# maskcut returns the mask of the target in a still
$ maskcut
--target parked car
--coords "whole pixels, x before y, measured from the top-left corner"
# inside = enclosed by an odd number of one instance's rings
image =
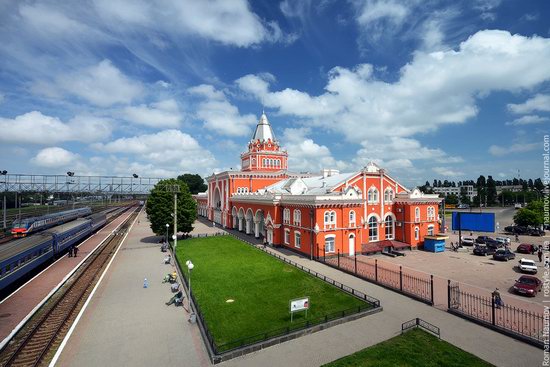
[[[474,238],[470,237],[462,237],[461,242],[463,246],[472,246],[476,243]]]
[[[531,230],[530,228],[523,226],[509,226],[505,227],[505,232],[513,234],[522,235],[526,235],[530,234]]]
[[[511,242],[510,238],[506,237],[497,237],[494,239],[498,242],[502,243],[504,245],[510,245],[511,243]]]
[[[475,255],[481,256],[485,256],[494,254],[497,250],[497,248],[492,246],[482,245],[478,244],[474,246],[473,253]]]
[[[532,228],[534,229],[530,229],[529,234],[529,235],[534,236],[545,236],[545,231],[537,228]]]
[[[516,203],[514,206],[515,209],[520,209],[522,208],[522,204],[520,203]]]
[[[487,236],[478,236],[475,241],[476,243],[480,244],[484,244],[488,241],[493,240],[491,237]]]
[[[538,250],[538,246],[531,244],[522,243],[517,247],[516,252],[520,253],[529,254],[533,254],[537,252]]]
[[[515,254],[511,251],[508,249],[499,249],[494,252],[493,257],[494,260],[505,261],[511,260],[515,259]]]
[[[534,260],[523,258],[519,260],[519,270],[524,273],[527,273],[536,274],[538,270],[537,266]]]
[[[517,293],[523,295],[532,296],[532,297],[536,296],[537,292],[541,291],[542,285],[541,280],[536,277],[528,275],[523,275],[514,283],[513,290]]]

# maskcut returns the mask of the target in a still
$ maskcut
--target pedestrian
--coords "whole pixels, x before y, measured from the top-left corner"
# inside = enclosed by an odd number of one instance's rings
[[[268,244],[267,238],[264,238],[263,245],[264,250],[265,250]]]
[[[78,247],[74,246],[73,251],[74,258],[75,257],[77,257],[78,249]]]
[[[68,250],[68,257],[72,257],[73,255],[73,248],[71,245]]]
[[[496,308],[500,309],[503,304],[504,304],[503,302],[498,288],[496,288],[494,292],[492,294],[493,298],[495,302]]]
[[[543,253],[542,248],[542,246],[539,246],[538,252],[537,255],[538,253],[539,262],[542,262]]]

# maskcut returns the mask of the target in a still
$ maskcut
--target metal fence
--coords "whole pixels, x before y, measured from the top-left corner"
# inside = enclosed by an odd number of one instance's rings
[[[369,311],[381,310],[380,301],[361,292],[314,271],[282,256],[267,250],[267,248],[261,248],[230,233],[233,236],[244,242],[249,244],[258,250],[263,251],[272,256],[311,275],[316,277],[331,285],[336,287],[349,294],[364,301],[367,304],[356,307],[327,314],[319,318],[297,322],[287,327],[267,331],[254,335],[220,344],[216,343],[211,333],[200,309],[200,306],[191,292],[189,294],[193,307],[196,311],[196,315],[199,322],[204,333],[203,334],[214,356],[212,356],[213,361],[220,362],[216,355],[230,352],[272,339],[292,334],[301,330],[305,330],[318,325],[326,324],[330,322]],[[180,269],[180,273],[183,275],[182,279],[189,290],[188,283],[187,274]],[[217,233],[210,236],[222,235]]]
[[[498,331],[519,339],[539,347],[544,347],[544,316],[541,314],[497,302],[493,294],[486,296],[471,293],[460,290],[459,284],[448,281],[448,311],[494,329]]]
[[[440,328],[430,323],[419,318],[416,318],[403,323],[402,322],[401,331],[402,334],[406,331],[413,328],[417,328],[419,327],[439,337],[440,339]]]
[[[401,265],[398,270],[391,269],[378,264],[378,260],[376,258],[373,264],[359,260],[355,257],[341,256],[338,252],[337,256],[320,258],[320,260],[332,267],[371,282],[399,292],[428,304],[434,305],[433,286],[433,275],[420,276],[408,273]]]

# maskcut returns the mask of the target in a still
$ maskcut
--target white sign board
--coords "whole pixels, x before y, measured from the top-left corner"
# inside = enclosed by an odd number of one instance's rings
[[[304,298],[302,299],[292,300],[290,304],[290,311],[293,312],[299,311],[306,310],[309,308],[309,302],[308,298]]]

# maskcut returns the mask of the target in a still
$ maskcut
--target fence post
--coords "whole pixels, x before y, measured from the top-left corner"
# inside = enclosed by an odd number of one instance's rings
[[[433,275],[434,274],[430,275],[430,289],[431,301],[432,307],[434,304],[434,292],[433,279]]]
[[[399,269],[400,281],[400,291],[403,291],[403,285],[402,272],[402,268],[401,264]]]
[[[355,268],[355,273],[357,276],[357,258],[358,257],[354,256]]]
[[[492,324],[494,327],[495,323],[495,295],[493,294],[491,295],[492,303]]]
[[[337,257],[337,263],[339,269],[340,267],[340,251],[338,248]]]
[[[375,259],[375,282],[378,282],[378,270],[377,263],[377,259]]]
[[[448,285],[447,289],[448,293],[448,298],[447,296],[448,300],[447,300],[448,302],[448,309],[451,309],[451,288],[450,284],[451,282],[448,278]]]

